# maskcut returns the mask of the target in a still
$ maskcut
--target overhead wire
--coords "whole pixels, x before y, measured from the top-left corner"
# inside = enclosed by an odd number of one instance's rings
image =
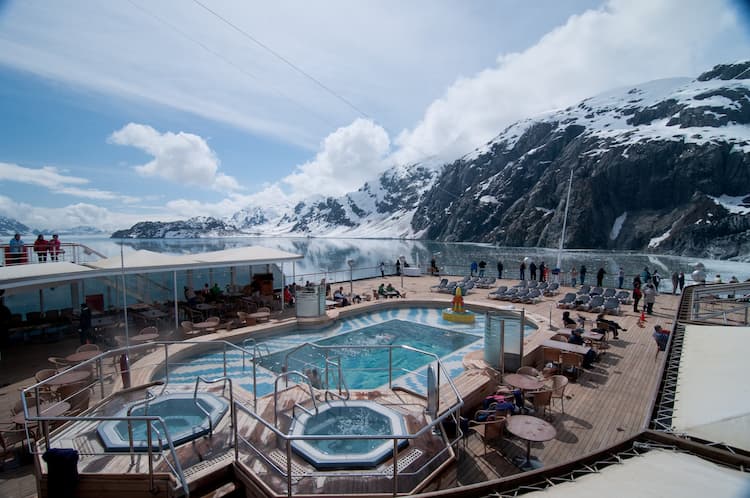
[[[205,10],[266,51],[281,61],[325,91],[365,118],[372,119],[370,116],[347,99],[325,84],[264,43],[217,12],[207,6],[199,0],[193,0],[193,2]]]
[[[126,1],[146,15],[163,24],[186,39],[197,45],[210,54],[257,82],[262,84],[263,82],[259,77],[231,60],[219,52],[214,50],[199,40],[193,37],[172,23],[160,16],[148,10],[131,0]],[[271,87],[271,92],[281,98],[290,102],[311,115],[327,126],[336,125],[328,120],[312,109],[306,106],[290,96],[280,91],[275,88]]]

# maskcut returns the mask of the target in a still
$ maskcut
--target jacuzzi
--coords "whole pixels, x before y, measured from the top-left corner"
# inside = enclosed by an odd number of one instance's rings
[[[173,393],[157,397],[147,403],[137,405],[131,412],[131,416],[160,416],[167,426],[174,446],[196,439],[208,433],[210,429],[209,418],[214,429],[229,408],[227,401],[209,393],[199,393],[196,400],[192,393]],[[97,431],[107,451],[130,451],[128,422],[124,420],[106,421],[99,424]],[[148,451],[146,421],[132,421],[133,447],[134,451]],[[158,451],[168,448],[168,442],[161,423],[152,421],[152,449]],[[131,404],[117,412],[114,416],[125,417]],[[198,408],[197,404],[204,409]]]
[[[383,461],[393,456],[393,439],[343,439],[335,437],[342,435],[407,435],[407,429],[403,416],[394,410],[371,401],[358,400],[356,401],[334,401],[321,405],[317,414],[303,413],[294,418],[290,431],[293,436],[308,435],[332,435],[332,439],[308,440],[292,440],[292,447],[295,452],[319,469],[332,469],[373,468]],[[399,450],[409,444],[407,439],[398,439]]]

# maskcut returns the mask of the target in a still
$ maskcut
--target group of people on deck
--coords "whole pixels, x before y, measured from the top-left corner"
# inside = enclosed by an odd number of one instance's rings
[[[38,262],[48,262],[48,256],[50,261],[58,261],[60,256],[64,251],[61,247],[61,243],[58,234],[53,234],[51,240],[46,240],[43,234],[39,234],[33,245],[33,250],[37,257]],[[9,243],[7,260],[6,264],[10,265],[17,264],[21,264],[26,262],[25,243],[22,239],[20,234],[16,233]]]
[[[379,286],[377,292],[378,296],[387,298],[394,297],[401,297],[401,293],[397,289],[393,287],[390,281],[387,285],[382,283]]]

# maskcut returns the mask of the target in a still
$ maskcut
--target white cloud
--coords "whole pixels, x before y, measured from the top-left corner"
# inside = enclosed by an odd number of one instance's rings
[[[321,144],[321,148],[314,159],[297,167],[294,173],[283,178],[282,182],[293,189],[293,199],[312,195],[337,196],[349,191],[354,190],[362,185],[363,179],[383,171],[387,166],[386,157],[389,151],[390,143],[387,132],[381,127],[369,120],[357,119],[349,126],[340,128],[326,137]]]
[[[47,230],[51,232],[82,226],[91,226],[110,231],[130,226],[144,219],[142,214],[126,214],[115,212],[103,207],[86,203],[79,203],[58,207],[53,209],[26,202],[16,200],[6,196],[0,195],[0,215],[17,220],[33,229]],[[146,219],[154,219],[160,215],[155,213]]]
[[[21,183],[41,187],[54,194],[65,194],[77,197],[99,200],[118,200],[128,203],[138,202],[138,197],[127,196],[106,190],[79,187],[89,183],[89,179],[62,174],[56,167],[47,166],[40,168],[30,168],[10,163],[0,162],[0,181]]]
[[[409,163],[432,155],[450,161],[486,142],[513,122],[546,111],[567,106],[612,88],[669,76],[695,75],[715,63],[732,61],[706,60],[706,55],[713,43],[729,31],[736,34],[742,29],[725,3],[697,0],[611,0],[604,7],[573,16],[562,26],[548,33],[534,45],[519,53],[501,54],[496,67],[482,71],[470,78],[459,79],[441,97],[430,104],[420,122],[412,129],[403,131],[395,141],[399,148],[394,158],[399,162]]]
[[[115,144],[135,147],[153,156],[152,161],[134,168],[137,173],[145,177],[160,177],[179,184],[213,188],[218,191],[241,190],[240,184],[232,177],[218,172],[219,160],[203,138],[197,135],[183,132],[175,133],[170,132],[162,133],[147,125],[130,123],[121,129],[111,134],[108,141]]]

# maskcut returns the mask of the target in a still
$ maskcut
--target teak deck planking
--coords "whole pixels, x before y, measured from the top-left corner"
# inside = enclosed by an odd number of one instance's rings
[[[576,383],[570,383],[566,389],[566,414],[560,413],[560,400],[554,402],[551,421],[558,431],[557,438],[546,443],[532,444],[532,456],[539,458],[546,465],[559,464],[610,446],[640,432],[649,414],[651,394],[658,387],[660,358],[655,356],[656,347],[651,335],[654,324],[670,326],[679,296],[661,295],[657,297],[656,313],[648,318],[642,329],[638,324],[639,314],[633,313],[631,306],[623,306],[624,314],[615,318],[628,332],[621,332],[619,340],[609,339],[610,347],[593,369],[584,372]],[[457,465],[443,472],[427,485],[426,490],[443,489],[451,486],[487,481],[520,472],[511,462],[513,457],[525,454],[525,442],[512,437],[507,436],[496,444],[491,444],[485,457],[483,444],[477,435],[469,435],[458,447],[459,459]],[[540,326],[539,334],[526,345],[527,355],[560,326],[562,310],[555,309],[551,325],[547,319],[550,310],[567,289],[562,287],[560,295],[545,298],[538,304],[515,305],[516,309],[525,308],[528,317]],[[484,396],[494,383],[492,375],[466,375],[460,382],[463,394],[468,395],[464,415],[470,415]],[[403,304],[426,301],[450,302],[452,295],[429,293],[429,286],[435,283],[435,277],[406,278],[409,299],[395,301]],[[128,456],[100,456],[95,459],[112,459],[89,467],[92,471],[105,474],[118,473],[128,474],[145,467],[142,461],[133,469]],[[487,291],[476,292],[464,297],[467,308],[477,305],[485,307],[505,306],[509,303],[486,299]],[[180,451],[180,458],[187,458],[183,465],[186,469],[219,449],[212,450],[204,444],[185,446],[200,447],[207,453]],[[343,481],[335,485],[335,492],[344,494],[362,485],[353,482],[348,485]],[[363,295],[366,289],[379,283],[380,279],[357,282],[355,291]],[[141,370],[135,368],[133,372],[138,381],[148,381],[147,369]],[[380,393],[386,398],[403,401],[403,393]],[[441,394],[441,410],[451,395]],[[380,301],[364,302],[349,309],[364,307]],[[156,360],[155,354],[142,359],[145,364]],[[328,313],[331,318],[341,313],[342,308]],[[225,437],[219,437],[218,446],[228,441]],[[590,313],[582,313],[590,320],[595,317]],[[222,428],[226,430],[226,418]]]

